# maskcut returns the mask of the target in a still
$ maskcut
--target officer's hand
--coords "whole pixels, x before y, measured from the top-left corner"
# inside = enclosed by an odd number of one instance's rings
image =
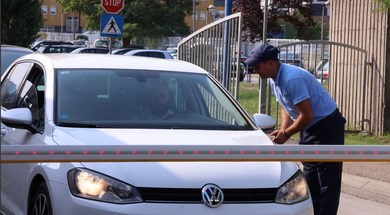
[[[289,139],[285,134],[283,130],[276,129],[278,130],[274,130],[270,135],[273,136],[273,139],[271,140],[277,144],[283,144]]]

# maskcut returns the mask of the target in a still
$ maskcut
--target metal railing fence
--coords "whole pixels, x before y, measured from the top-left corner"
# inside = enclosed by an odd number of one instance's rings
[[[328,91],[337,104],[340,111],[347,120],[346,127],[346,131],[366,131],[370,127],[366,123],[372,120],[366,118],[370,116],[366,111],[368,106],[366,101],[367,97],[366,93],[368,88],[373,87],[371,82],[367,78],[366,69],[369,64],[367,58],[367,51],[363,49],[345,44],[328,41],[303,41],[276,46],[281,51],[279,55],[287,57],[280,57],[281,62],[297,65],[311,72]],[[267,114],[271,115],[271,101],[272,93],[270,89],[267,89]],[[272,116],[278,121],[280,120],[279,111],[279,105],[277,105],[276,115]]]
[[[199,66],[207,71],[219,81],[230,91],[233,96],[237,98],[240,79],[239,80],[241,65],[241,13],[236,13],[218,20],[200,29],[182,40],[178,45],[178,52],[177,59],[189,62]]]

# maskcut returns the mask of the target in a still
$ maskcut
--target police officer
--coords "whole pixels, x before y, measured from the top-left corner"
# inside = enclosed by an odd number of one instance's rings
[[[249,66],[253,66],[253,72],[259,74],[262,79],[269,79],[269,83],[278,103],[282,106],[281,111],[282,126],[271,133],[274,142],[278,144],[283,144],[294,134],[300,132],[300,137],[299,144],[304,145],[344,145],[344,129],[345,119],[340,113],[335,102],[312,74],[302,68],[292,65],[281,63],[278,58],[279,50],[271,45],[263,45],[256,48],[252,56],[244,62]],[[338,208],[341,188],[342,166],[342,162],[302,162],[304,168],[303,170],[310,189],[315,215],[336,215]]]

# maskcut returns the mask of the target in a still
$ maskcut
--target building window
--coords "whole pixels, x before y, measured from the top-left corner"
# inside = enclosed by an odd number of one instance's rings
[[[50,15],[56,15],[56,6],[50,6]]]
[[[78,18],[78,17],[67,16],[66,19],[66,31],[71,32],[73,32],[72,19],[74,23],[74,28],[75,32],[78,32],[78,27],[79,29],[78,23],[79,25]]]
[[[45,26],[41,28],[40,31],[43,32],[55,32],[55,27],[53,26]]]
[[[41,6],[42,14],[46,15],[48,12],[48,6],[47,5],[43,5]]]
[[[224,7],[225,5],[225,0],[214,0],[214,6]]]
[[[205,20],[206,18],[206,12],[204,11],[200,11],[199,14],[199,20]]]

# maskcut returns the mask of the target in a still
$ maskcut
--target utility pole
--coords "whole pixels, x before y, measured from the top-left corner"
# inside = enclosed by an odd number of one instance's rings
[[[195,25],[195,21],[196,17],[195,18],[196,13],[195,8],[196,6],[195,1],[197,0],[193,0],[193,17],[192,15],[193,27],[192,25],[193,29],[193,31],[194,33],[196,29]]]

